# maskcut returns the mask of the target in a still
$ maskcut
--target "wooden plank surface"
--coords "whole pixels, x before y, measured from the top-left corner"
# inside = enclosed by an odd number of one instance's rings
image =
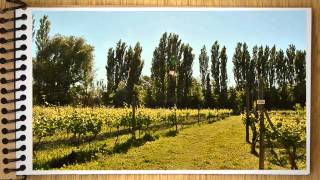
[[[191,179],[200,180],[281,180],[320,180],[320,160],[319,156],[320,148],[320,125],[319,121],[320,117],[319,81],[320,69],[320,41],[319,37],[320,31],[320,0],[119,0],[39,0],[27,0],[28,5],[34,7],[106,7],[115,6],[119,7],[150,6],[156,7],[160,6],[179,7],[312,7],[312,63],[312,85],[311,106],[311,132],[311,176],[274,176],[252,175],[82,175],[84,176],[74,175],[46,176],[32,176],[27,178],[33,180],[69,179],[98,180],[102,179],[115,180],[127,180],[131,179],[136,180],[140,179],[145,180],[187,180]],[[5,3],[1,2],[0,4],[2,9]]]

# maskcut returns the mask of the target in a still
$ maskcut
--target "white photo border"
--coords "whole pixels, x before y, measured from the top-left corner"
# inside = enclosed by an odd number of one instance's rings
[[[20,152],[16,154],[17,158],[24,153],[27,157],[26,161],[16,163],[17,168],[22,164],[26,165],[26,170],[15,174],[20,175],[37,175],[70,174],[244,174],[277,175],[310,175],[310,152],[311,130],[311,40],[312,12],[311,8],[240,8],[236,7],[224,8],[217,8],[199,7],[195,8],[191,7],[182,7],[184,8],[176,7],[107,7],[81,8],[77,7],[59,8],[34,8],[30,7],[25,10],[17,10],[16,12],[17,16],[23,13],[27,14],[28,20],[22,23],[26,24],[28,28],[26,32],[28,37],[26,41],[16,43],[26,43],[28,47],[27,52],[27,61],[24,63],[28,66],[27,73],[27,82],[26,80],[27,88],[27,100],[23,102],[27,107],[27,111],[15,113],[17,118],[21,115],[27,115],[27,119],[25,124],[27,127],[27,131],[25,133],[27,137],[26,141],[16,143],[17,148],[24,144],[27,146],[27,150],[22,153]],[[31,51],[32,43],[32,11],[40,11],[38,10],[45,11],[121,11],[125,12],[132,11],[284,11],[303,10],[306,12],[307,32],[306,37],[307,41],[306,56],[306,129],[306,169],[302,170],[33,170],[32,157],[33,157],[32,150],[33,143],[32,142],[32,49]],[[16,55],[18,58],[21,54],[21,52],[17,52]],[[17,102],[16,107],[21,106]],[[17,133],[18,137],[22,133]],[[17,82],[18,87],[20,86]],[[17,127],[19,127],[17,122]]]

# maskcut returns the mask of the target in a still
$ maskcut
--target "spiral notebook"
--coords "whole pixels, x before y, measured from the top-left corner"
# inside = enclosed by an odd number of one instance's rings
[[[305,175],[310,173],[310,149],[311,37],[311,8],[33,8],[18,0],[7,0],[0,17],[0,29],[1,127],[0,140],[1,178],[13,178],[20,175],[63,174],[264,174]]]

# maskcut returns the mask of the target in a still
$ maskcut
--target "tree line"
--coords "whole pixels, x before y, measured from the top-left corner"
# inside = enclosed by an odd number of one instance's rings
[[[257,97],[257,81],[262,78],[264,82],[266,105],[267,109],[289,109],[298,103],[304,106],[306,93],[306,51],[296,49],[295,45],[289,45],[285,51],[274,46],[255,46],[250,50],[245,42],[236,43],[232,59],[234,77],[227,77],[227,63],[228,59],[225,46],[215,40],[207,52],[207,46],[201,48],[199,56],[196,57],[190,44],[182,41],[178,34],[165,32],[161,35],[158,45],[154,49],[151,61],[151,76],[142,75],[144,62],[141,56],[143,49],[138,41],[133,47],[120,39],[114,46],[107,49],[106,58],[106,84],[102,81],[94,82],[93,57],[94,47],[85,42],[84,38],[60,35],[49,36],[51,23],[46,15],[40,19],[40,27],[35,33],[36,55],[33,59],[34,91],[34,104],[40,104],[47,103],[51,104],[64,105],[68,104],[89,106],[102,105],[120,107],[135,104],[153,108],[162,107],[195,108],[231,108],[236,113],[243,111],[247,101],[252,107]],[[193,75],[193,65],[195,60],[199,60],[200,70],[200,77],[198,81]],[[235,85],[231,87],[228,78],[234,78]],[[246,89],[249,93],[246,97]]]
[[[139,82],[142,70],[144,63],[141,57],[142,49],[139,42],[137,42],[133,49],[131,46],[127,47],[126,43],[119,40],[115,48],[109,48],[107,58],[107,64],[106,68],[107,76],[107,82],[106,103],[110,105],[114,105],[118,107],[124,106],[126,104],[124,103],[131,104],[135,102],[138,96],[139,91],[135,85]]]

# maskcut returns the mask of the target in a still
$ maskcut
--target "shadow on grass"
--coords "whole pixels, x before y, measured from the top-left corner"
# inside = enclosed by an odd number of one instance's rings
[[[149,134],[145,134],[142,138],[136,139],[135,140],[131,138],[126,141],[123,143],[116,144],[113,149],[113,153],[126,153],[130,148],[134,147],[138,147],[143,145],[147,142],[150,141],[154,141],[158,139],[160,137],[158,136],[153,136]]]
[[[178,133],[178,132],[174,130],[171,130],[167,132],[167,134],[166,132],[164,136],[167,137],[175,137]]]
[[[73,137],[66,138],[53,140],[51,141],[42,141],[40,144],[36,143],[33,144],[33,147],[37,147],[36,150],[37,151],[45,150],[50,149],[53,147],[56,147],[60,145],[70,146],[74,146],[77,145],[77,146],[88,143],[102,140],[117,136],[117,131],[111,131],[113,132],[108,132],[102,133],[96,136],[90,135],[81,137],[80,141],[79,142]],[[130,129],[123,129],[119,130],[119,136],[124,135],[130,133]]]
[[[34,163],[34,169],[41,169],[48,170],[46,169],[60,168],[69,165],[77,164],[81,164],[90,161],[97,159],[99,154],[111,155],[117,153],[126,153],[130,148],[137,147],[144,145],[146,142],[150,141],[154,141],[160,137],[158,136],[153,136],[149,134],[145,134],[143,137],[138,139],[134,140],[131,138],[126,141],[125,143],[116,144],[110,151],[105,144],[99,147],[92,147],[74,151],[61,157],[54,158],[46,162],[36,163]]]
[[[54,158],[46,162],[38,163],[34,163],[34,169],[47,169],[60,168],[64,166],[75,164],[79,164],[96,159],[97,158],[96,153],[103,150],[100,148],[96,148],[92,149],[88,148],[90,149],[72,151],[72,152],[61,157]]]

